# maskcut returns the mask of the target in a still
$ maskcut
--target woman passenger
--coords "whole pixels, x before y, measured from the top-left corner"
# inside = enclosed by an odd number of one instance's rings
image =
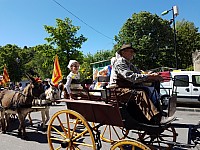
[[[67,77],[67,81],[65,85],[66,86],[64,86],[67,91],[67,92],[69,95],[70,100],[73,100],[73,95],[71,89],[83,89],[83,86],[82,88],[81,84],[74,83],[72,82],[74,78],[74,81],[81,79],[80,78],[79,68],[80,66],[79,62],[75,60],[70,60],[68,65],[68,69],[69,68],[71,72],[70,72]]]

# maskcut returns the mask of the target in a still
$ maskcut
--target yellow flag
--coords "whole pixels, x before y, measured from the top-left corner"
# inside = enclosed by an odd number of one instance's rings
[[[54,61],[54,67],[52,77],[52,81],[54,85],[58,85],[58,83],[61,79],[62,81],[62,75],[59,63],[57,54]]]
[[[3,75],[2,84],[5,84],[10,81],[10,80],[6,67],[6,65],[4,65]]]

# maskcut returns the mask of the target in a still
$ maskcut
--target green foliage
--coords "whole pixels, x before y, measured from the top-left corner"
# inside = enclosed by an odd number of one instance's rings
[[[51,78],[52,76],[54,60],[55,54],[56,56],[56,51],[53,47],[53,46],[48,45],[44,44],[45,45],[38,45],[36,46],[31,48],[32,53],[34,53],[34,57],[26,64],[26,68],[29,70],[31,69],[38,73],[41,78],[43,79],[47,78]]]
[[[82,63],[83,57],[83,53],[77,50],[81,48],[83,41],[84,43],[87,39],[81,34],[80,36],[76,36],[77,33],[80,28],[80,27],[72,25],[72,21],[68,18],[63,19],[65,20],[57,19],[56,20],[56,27],[50,26],[45,25],[44,27],[48,34],[49,32],[50,36],[44,39],[49,43],[54,46],[58,45],[57,46],[56,50],[59,58],[60,68],[61,66],[63,75],[67,75],[69,72],[67,66],[70,59],[75,59],[81,63]]]
[[[112,51],[108,50],[102,50],[100,51],[99,51],[93,55],[93,62],[99,62],[97,61],[107,60],[112,59],[110,58],[114,56],[114,55]]]
[[[85,55],[83,59],[83,63],[81,64],[80,69],[79,71],[81,75],[81,79],[84,80],[82,79],[87,79],[92,78],[92,68],[91,63],[94,62],[94,58],[92,54],[88,53],[90,54]]]
[[[177,37],[177,46],[178,62],[179,68],[186,68],[190,67],[193,62],[192,61],[192,53],[196,50],[200,50],[200,35],[198,32],[198,28],[195,27],[194,23],[184,20],[180,21],[177,21],[176,25]]]
[[[1,66],[0,67],[2,71],[1,75],[3,72],[4,63],[7,67],[7,70],[11,80],[15,82],[16,82],[20,81],[24,73],[24,69],[23,60],[24,60],[23,56],[25,55],[25,51],[17,46],[15,45],[8,44],[0,48],[0,62]]]
[[[114,56],[113,51],[107,50],[102,50],[100,51],[99,51],[93,55],[91,54],[90,53],[84,56],[83,63],[82,62],[80,70],[82,80],[83,79],[87,79],[92,78],[93,73],[93,69],[91,63],[97,62],[99,61],[112,59],[110,58]]]
[[[91,63],[110,59],[114,56],[116,51],[120,48],[123,43],[132,43],[134,47],[138,49],[138,51],[134,63],[141,69],[146,70],[163,66],[174,68],[176,66],[174,46],[174,31],[170,24],[170,22],[148,12],[141,12],[137,14],[135,12],[124,24],[115,38],[117,44],[113,46],[113,50],[101,50],[94,54],[95,55],[89,54],[85,55],[79,50],[84,42],[87,40],[82,34],[77,37],[77,33],[80,27],[74,26],[69,18],[65,18],[64,20],[56,19],[56,27],[44,25],[44,28],[50,36],[44,39],[50,44],[38,45],[31,47],[27,47],[21,48],[16,45],[8,44],[4,46],[0,46],[0,72],[3,72],[3,66],[6,64],[11,81],[18,82],[24,77],[24,73],[30,70],[37,72],[42,79],[47,78],[51,78],[53,70],[54,58],[57,53],[62,73],[65,77],[69,72],[67,66],[70,59],[75,59],[81,63],[80,69],[81,79],[92,78],[92,68]],[[192,57],[192,53],[196,50],[200,50],[200,34],[197,27],[195,27],[194,23],[184,20],[176,22],[177,40],[178,64],[181,69],[193,70]]]
[[[119,32],[118,36],[115,36],[115,41],[116,39],[117,43],[114,47],[115,51],[120,48],[123,43],[132,43],[134,47],[139,50],[138,51],[135,60],[135,64],[138,64],[138,67],[145,70],[158,67],[167,65],[167,66],[171,67],[174,65],[172,61],[170,61],[174,59],[173,46],[173,35],[172,30],[168,21],[164,20],[158,16],[156,15],[152,15],[151,13],[147,12],[141,12],[138,14],[134,13],[131,18],[128,19],[123,26]],[[167,47],[168,49],[165,48]]]
[[[194,67],[192,65],[190,66],[184,70],[188,71],[194,71]]]

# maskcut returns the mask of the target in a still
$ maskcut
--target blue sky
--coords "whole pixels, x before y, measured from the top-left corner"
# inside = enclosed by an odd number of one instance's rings
[[[44,29],[44,25],[56,26],[55,18],[59,18],[63,20],[66,16],[71,19],[73,25],[81,27],[77,34],[82,34],[88,39],[82,46],[81,50],[84,54],[91,53],[93,54],[102,49],[112,49],[114,42],[112,39],[117,35],[122,26],[133,13],[138,13],[142,11],[146,11],[160,16],[164,19],[172,19],[172,12],[162,17],[161,14],[164,10],[170,10],[175,4],[179,9],[179,15],[175,21],[184,19],[194,23],[196,27],[200,27],[200,0],[98,0],[100,1],[95,0],[0,0],[0,46],[4,46],[7,44],[15,44],[20,47],[28,46],[29,47],[47,43],[44,38],[49,36]],[[55,2],[56,1],[68,10],[68,12]]]

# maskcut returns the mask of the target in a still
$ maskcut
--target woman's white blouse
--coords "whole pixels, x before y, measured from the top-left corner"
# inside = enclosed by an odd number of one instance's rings
[[[68,94],[72,93],[71,92],[71,89],[82,89],[82,88],[81,84],[71,84],[72,79],[80,79],[80,75],[79,71],[78,74],[75,74],[72,72],[71,71],[67,77],[67,81],[64,87],[66,88]]]

